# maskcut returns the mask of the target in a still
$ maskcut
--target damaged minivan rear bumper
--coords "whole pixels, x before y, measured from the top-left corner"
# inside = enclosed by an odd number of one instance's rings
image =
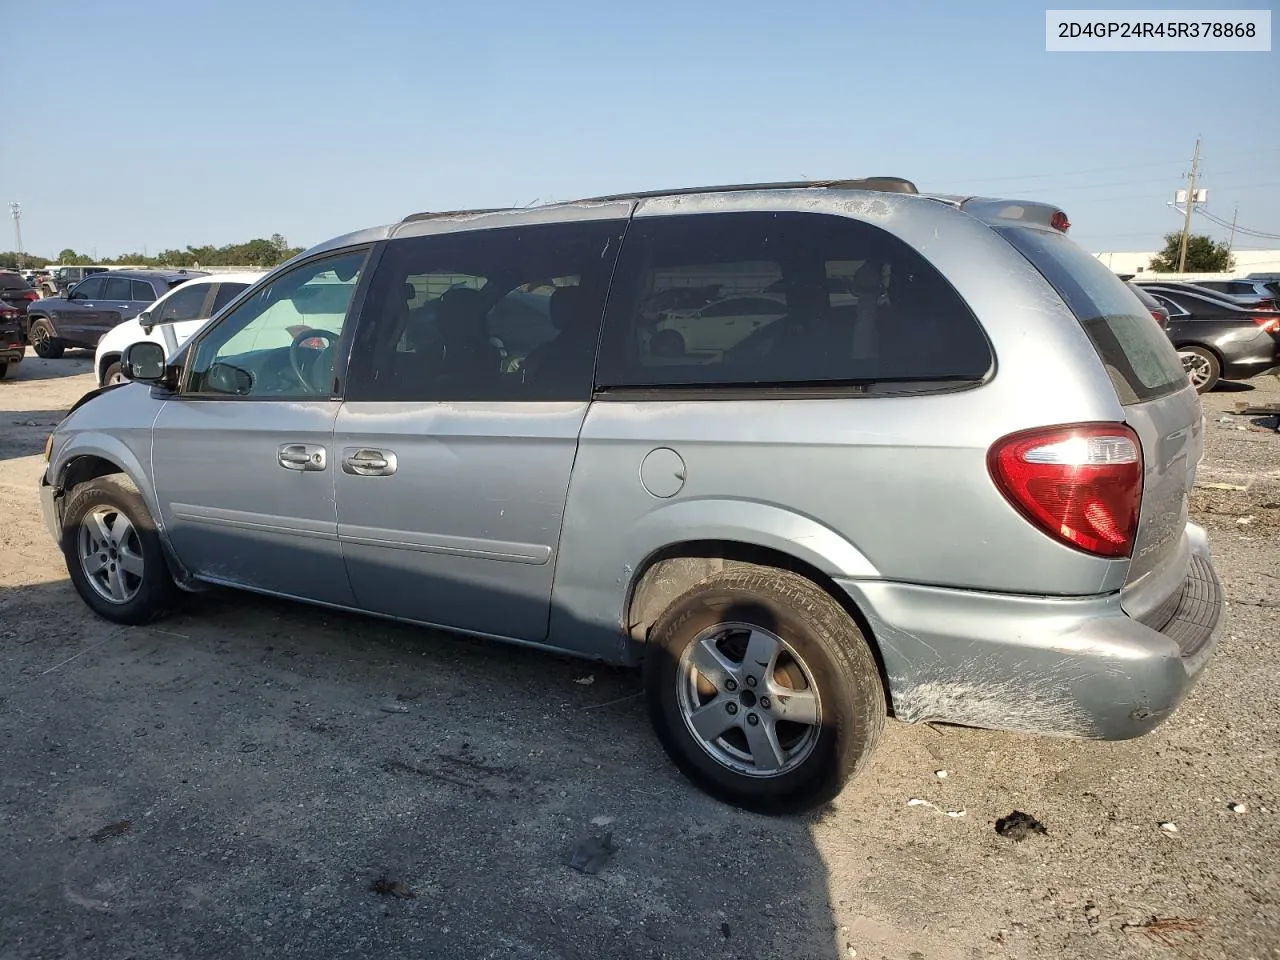
[[[1225,623],[1225,597],[1213,567],[1207,538],[1201,527],[1188,523],[1189,561],[1181,589],[1142,622],[1123,612],[1120,594],[1083,598],[1032,597],[867,580],[837,580],[865,615],[880,650],[895,717],[906,722],[940,722],[1011,731],[1115,740],[1144,735],[1177,708],[1212,655]]]

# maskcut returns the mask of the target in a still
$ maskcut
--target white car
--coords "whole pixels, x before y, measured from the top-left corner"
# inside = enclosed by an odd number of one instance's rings
[[[122,382],[119,360],[125,348],[132,343],[147,340],[162,344],[170,355],[224,306],[264,275],[264,271],[205,275],[192,278],[155,301],[134,319],[120,323],[103,335],[96,349],[95,372],[99,386]]]

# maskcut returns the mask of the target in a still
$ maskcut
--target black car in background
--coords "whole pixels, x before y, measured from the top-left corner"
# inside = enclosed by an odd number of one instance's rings
[[[1200,393],[1208,392],[1220,379],[1245,380],[1280,367],[1280,312],[1244,308],[1222,296],[1206,291],[1196,293],[1172,284],[1142,283],[1141,288],[1168,309],[1170,314],[1166,333],[1175,346],[1193,384]]]
[[[0,271],[0,305],[8,306],[17,310],[20,315],[26,313],[30,304],[40,298],[39,294],[20,273],[12,271]]]
[[[8,373],[10,365],[21,362],[24,355],[25,345],[22,332],[21,317],[18,309],[4,302],[0,302],[0,380]]]
[[[83,279],[62,296],[41,299],[29,306],[25,320],[27,339],[39,357],[56,360],[69,347],[95,348],[104,333],[121,322],[132,319],[167,291],[194,277],[207,275],[206,271],[140,269],[100,272]]]
[[[1144,305],[1161,329],[1167,331],[1170,314],[1169,309],[1163,305],[1150,294],[1134,283],[1126,281],[1126,284]]]

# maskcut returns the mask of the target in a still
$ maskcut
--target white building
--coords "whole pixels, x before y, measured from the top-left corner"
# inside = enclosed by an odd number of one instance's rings
[[[1228,279],[1247,276],[1252,273],[1280,273],[1280,250],[1237,250],[1232,252],[1235,260],[1235,269],[1226,273],[1205,273],[1195,274],[1157,273],[1150,270],[1150,263],[1159,251],[1141,252],[1102,252],[1093,254],[1116,274],[1131,274],[1144,279],[1172,278],[1180,276],[1185,279]]]

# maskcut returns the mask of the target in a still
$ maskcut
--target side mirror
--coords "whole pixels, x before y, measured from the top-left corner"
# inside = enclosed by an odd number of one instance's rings
[[[154,328],[154,325],[151,321],[151,311],[145,310],[139,314],[137,318],[142,330],[146,334],[150,334]]]
[[[165,352],[160,345],[150,341],[140,341],[126,347],[122,354],[121,365],[122,372],[129,380],[160,385],[166,378]]]

